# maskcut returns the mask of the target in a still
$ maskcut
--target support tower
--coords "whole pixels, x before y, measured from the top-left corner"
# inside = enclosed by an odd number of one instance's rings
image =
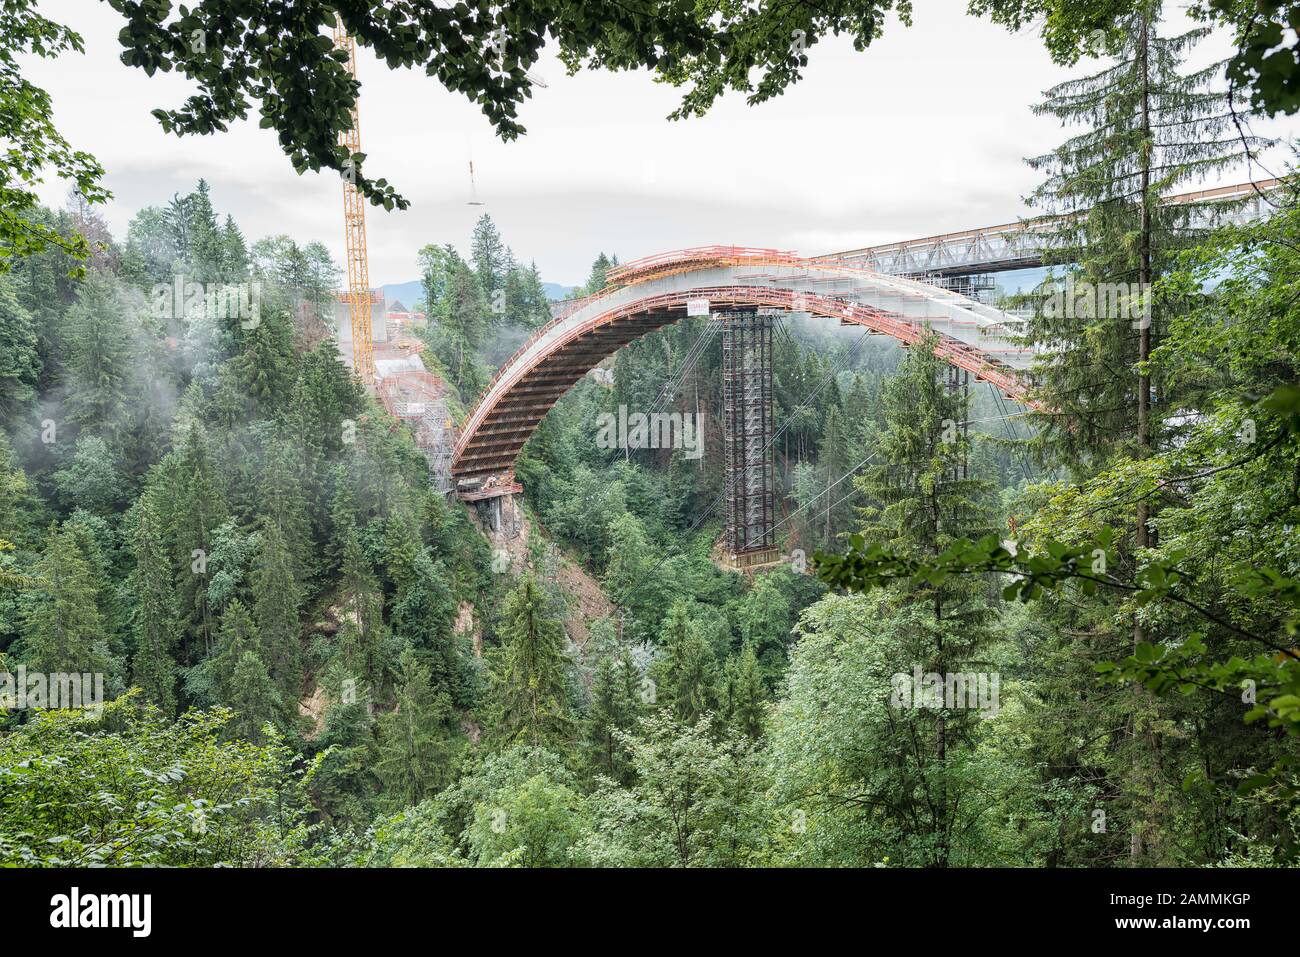
[[[779,557],[775,544],[774,525],[772,342],[772,317],[752,310],[722,313],[722,372],[726,530],[723,544],[727,561],[741,569],[774,561]]]

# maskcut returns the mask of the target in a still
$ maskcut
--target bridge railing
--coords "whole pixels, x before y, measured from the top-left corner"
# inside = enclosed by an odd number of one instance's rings
[[[701,262],[722,263],[741,265],[748,263],[787,262],[801,262],[801,258],[796,252],[771,248],[724,245],[708,245],[677,250],[651,255],[627,262],[607,271],[606,277],[609,282],[626,283],[642,273],[657,273],[667,267]]]

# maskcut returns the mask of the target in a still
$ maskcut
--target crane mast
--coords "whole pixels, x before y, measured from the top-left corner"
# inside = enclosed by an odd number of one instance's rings
[[[348,285],[347,299],[350,309],[354,370],[367,385],[373,382],[374,368],[371,320],[372,292],[369,283],[364,198],[357,188],[350,167],[343,177],[343,195]],[[354,40],[348,33],[340,18],[336,17],[334,36],[335,48],[348,51],[347,71],[356,78],[356,56]],[[351,110],[350,128],[339,133],[339,145],[346,146],[350,155],[360,153],[359,110],[355,102]]]

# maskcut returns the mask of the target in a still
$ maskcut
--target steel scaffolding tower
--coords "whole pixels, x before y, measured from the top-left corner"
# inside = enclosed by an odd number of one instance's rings
[[[748,310],[722,313],[722,374],[726,527],[724,545],[728,558],[740,568],[775,560],[774,519],[772,385],[772,317]]]
[[[969,433],[970,385],[970,373],[966,370],[950,365],[946,369],[946,388],[949,393],[958,396],[961,419],[959,425],[962,440],[960,461],[950,470],[949,478],[953,481],[965,481],[969,476],[969,446],[968,437]]]

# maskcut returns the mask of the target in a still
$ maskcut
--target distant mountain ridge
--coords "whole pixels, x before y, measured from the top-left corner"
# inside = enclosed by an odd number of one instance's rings
[[[425,295],[422,281],[416,280],[400,283],[382,285],[381,289],[385,298],[390,303],[397,299],[413,311],[423,311],[425,306]],[[543,287],[548,298],[552,300],[564,299],[573,294],[579,287],[574,286],[564,286],[556,283],[544,282]]]

